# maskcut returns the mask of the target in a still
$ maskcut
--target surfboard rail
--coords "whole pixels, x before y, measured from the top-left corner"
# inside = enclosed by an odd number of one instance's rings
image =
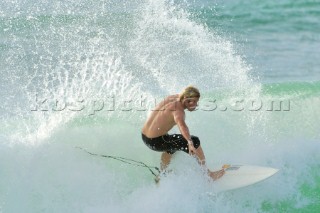
[[[214,182],[215,190],[220,191],[225,191],[232,190],[252,185],[267,179],[277,173],[279,170],[274,168],[268,167],[257,166],[249,165],[232,165],[226,164],[221,167],[225,169],[225,174],[219,179],[215,181]]]

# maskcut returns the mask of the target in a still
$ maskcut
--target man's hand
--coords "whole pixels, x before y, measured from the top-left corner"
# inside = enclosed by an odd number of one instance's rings
[[[196,155],[197,150],[196,149],[193,145],[194,144],[190,144],[189,142],[188,147],[190,156],[191,155]]]

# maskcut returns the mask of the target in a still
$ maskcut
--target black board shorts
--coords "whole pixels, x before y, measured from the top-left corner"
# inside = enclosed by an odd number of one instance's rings
[[[149,138],[143,134],[142,135],[142,139],[147,146],[151,149],[155,151],[166,152],[170,154],[172,154],[176,152],[177,151],[183,151],[187,153],[189,153],[188,144],[187,140],[180,134],[174,134],[170,135],[168,134],[164,135],[154,138]],[[196,149],[200,146],[200,142],[199,138],[195,136],[191,136],[194,146]]]

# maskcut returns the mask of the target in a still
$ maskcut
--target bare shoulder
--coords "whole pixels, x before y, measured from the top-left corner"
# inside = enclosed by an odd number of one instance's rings
[[[184,119],[185,113],[184,109],[180,101],[178,101],[170,103],[170,109],[173,113],[174,117],[178,117]]]
[[[161,110],[165,110],[166,109],[171,108],[172,103],[173,103],[177,101],[178,101],[179,95],[177,94],[175,95],[170,95],[163,99],[163,101],[162,101],[157,105],[155,109]]]
[[[165,98],[165,101],[166,103],[173,102],[177,101],[179,97],[179,94],[174,94],[176,95],[170,95]]]

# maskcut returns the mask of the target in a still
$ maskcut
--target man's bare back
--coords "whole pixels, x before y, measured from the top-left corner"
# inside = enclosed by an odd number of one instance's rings
[[[182,113],[184,114],[184,110],[181,104],[181,102],[179,102],[179,95],[173,95],[168,97],[156,106],[156,107],[151,113],[147,119],[142,129],[142,133],[151,138],[159,137],[159,136],[167,134],[169,130],[173,128],[174,125],[176,125],[174,118],[174,111],[178,110]]]

